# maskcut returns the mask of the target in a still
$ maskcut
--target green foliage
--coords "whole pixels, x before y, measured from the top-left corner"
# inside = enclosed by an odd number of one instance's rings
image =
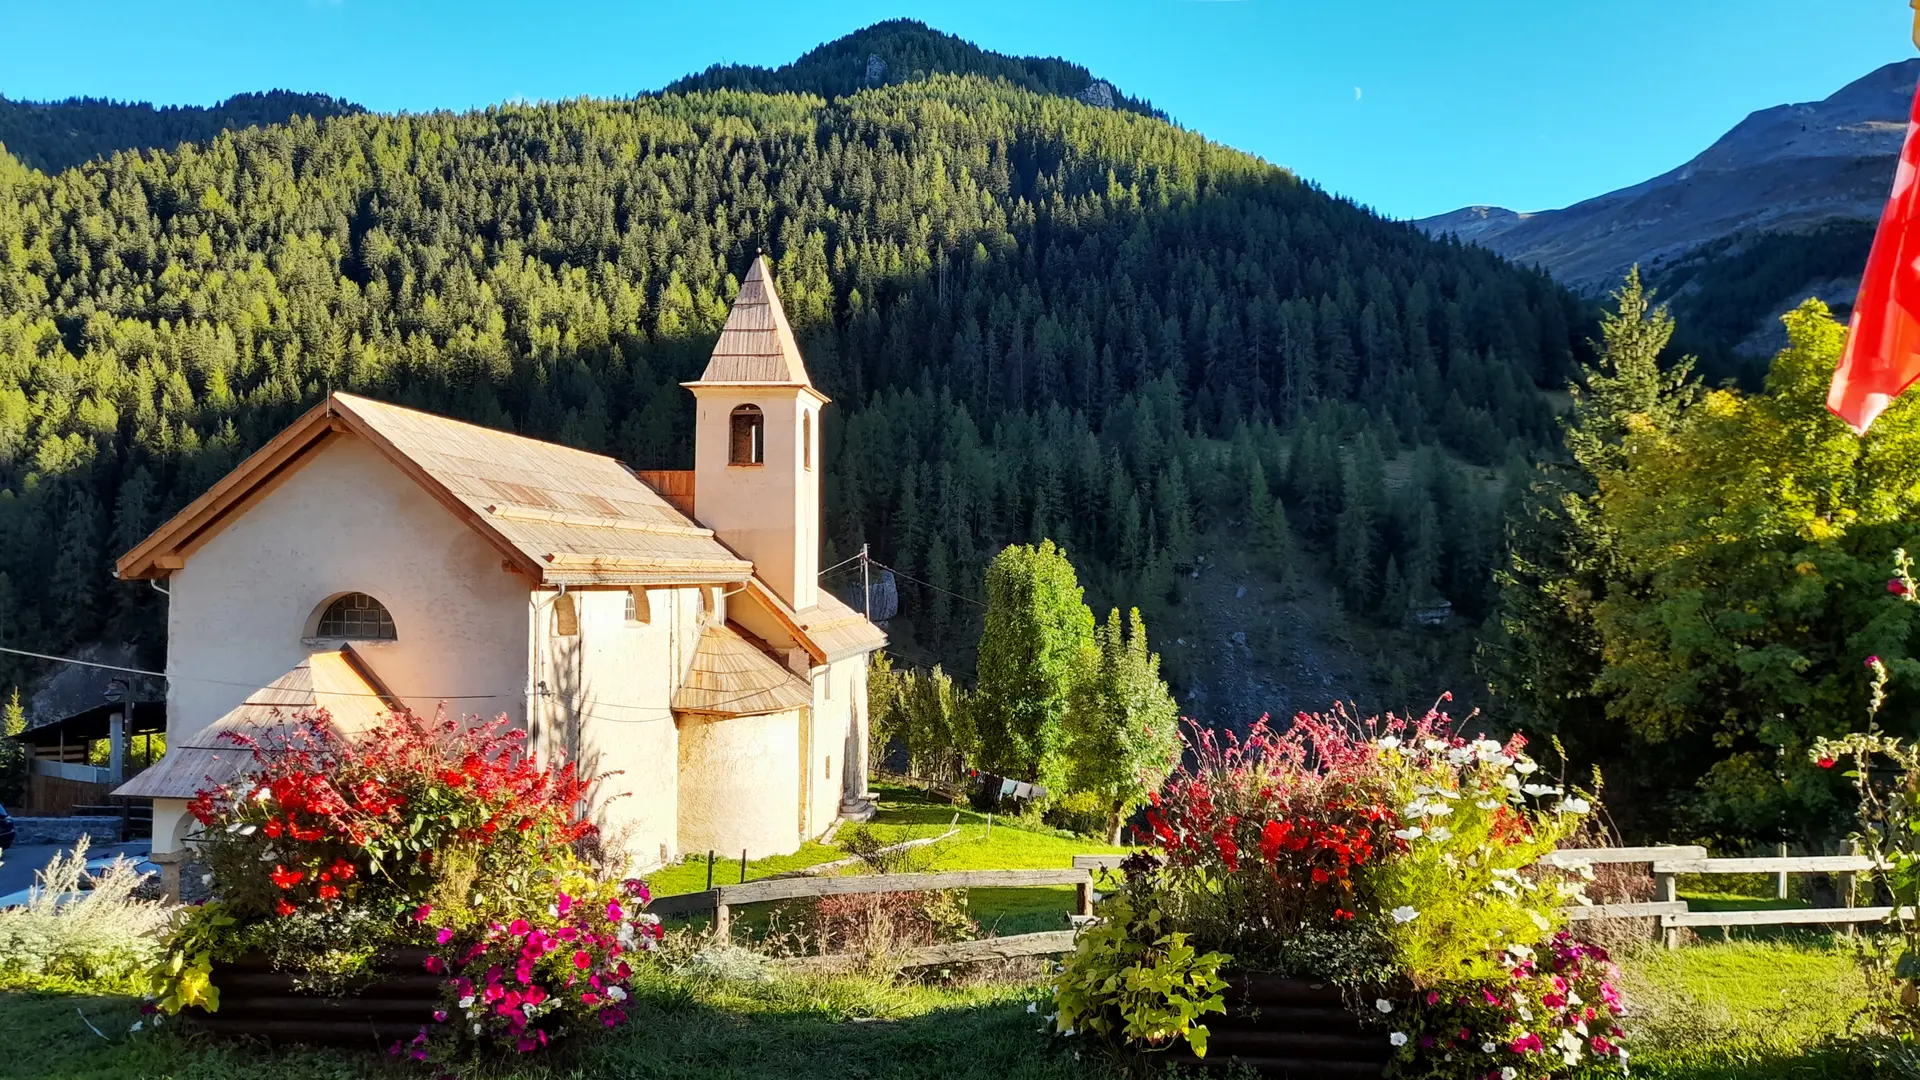
[[[183,908],[176,912],[168,932],[165,949],[151,971],[147,991],[161,1012],[173,1014],[190,1007],[212,1012],[219,1008],[219,989],[211,982],[212,964],[217,955],[231,947],[237,932],[238,921],[221,902],[209,902]]]
[[[168,918],[165,905],[134,895],[142,877],[128,860],[116,858],[105,871],[89,875],[85,868],[88,844],[84,840],[69,853],[56,854],[36,877],[36,892],[26,905],[0,911],[0,976],[70,979],[122,992],[137,988],[158,949],[157,934]],[[92,876],[90,889],[82,878]]]
[[[27,746],[13,738],[26,729],[26,716],[17,685],[0,714],[0,805],[18,805],[22,802],[28,781],[29,755]]]
[[[1146,628],[1136,607],[1123,625],[1119,609],[1111,610],[1105,623],[1096,630],[1094,645],[1083,654],[1065,719],[1068,787],[1073,792],[1093,795],[1105,812],[1104,832],[1110,843],[1119,843],[1122,819],[1165,781],[1180,755],[1179,708],[1159,674],[1161,658],[1148,650]]]
[[[978,739],[973,727],[967,695],[937,664],[928,672],[893,668],[891,657],[882,650],[871,657],[868,688],[873,760],[881,762],[896,739],[905,747],[911,776],[938,781],[960,780],[967,763],[978,755]]]
[[[752,250],[765,246],[815,381],[839,402],[823,430],[825,546],[843,556],[870,542],[877,557],[934,587],[901,580],[901,651],[914,643],[961,671],[979,619],[963,597],[999,547],[1049,536],[1076,552],[1090,594],[1164,625],[1199,536],[1234,519],[1256,453],[1310,556],[1328,551],[1345,449],[1370,430],[1384,453],[1444,446],[1444,486],[1469,489],[1451,458],[1488,466],[1552,438],[1551,410],[1536,388],[1565,377],[1583,309],[1545,276],[1379,218],[1255,159],[1133,111],[1097,108],[978,76],[940,75],[831,100],[730,91],[499,107],[481,112],[301,119],[43,176],[0,154],[0,638],[57,653],[102,635],[155,647],[164,638],[158,593],[105,580],[103,567],[331,386],[616,455],[645,469],[684,466],[690,457],[691,401],[677,383],[698,374]],[[1443,555],[1445,594],[1477,620],[1493,545],[1475,542]],[[1479,498],[1441,511],[1450,528],[1492,528]],[[1385,524],[1373,549],[1373,581],[1407,540]],[[1313,470],[1292,465],[1293,435],[1311,436]],[[102,602],[77,605],[54,582],[95,590]],[[1252,435],[1238,453],[1225,441],[1244,425]],[[33,673],[8,659],[0,679]]]
[[[814,49],[778,70],[741,65],[716,65],[666,86],[664,94],[726,88],[764,93],[808,93],[831,99],[874,87],[918,81],[937,74],[979,75],[1041,93],[1078,97],[1095,79],[1084,67],[1055,58],[1012,57],[982,49],[954,35],[939,32],[914,19],[885,20]],[[1164,119],[1164,115],[1144,103],[1114,91],[1113,105],[1122,109]]]
[[[1222,992],[1227,985],[1218,972],[1230,959],[1219,952],[1198,953],[1189,942],[1189,934],[1166,927],[1164,915],[1156,909],[1136,910],[1123,894],[1105,901],[1102,920],[1082,930],[1054,985],[1055,1024],[1061,1032],[1087,1031],[1113,1042],[1160,1049],[1183,1039],[1197,1056],[1205,1057],[1210,1032],[1202,1020],[1207,1013],[1226,1013]]]
[[[0,96],[0,146],[30,167],[51,173],[127,150],[167,150],[180,143],[212,140],[223,131],[285,122],[298,115],[320,119],[363,112],[359,106],[331,96],[276,90],[237,94],[213,106],[164,106],[81,97],[54,102],[11,101]]]
[[[1829,842],[1848,814],[1834,786],[1806,756],[1817,737],[1844,733],[1869,706],[1869,687],[1860,665],[1869,654],[1883,657],[1892,679],[1883,726],[1909,731],[1916,708],[1907,688],[1920,673],[1908,647],[1920,606],[1888,602],[1888,551],[1913,544],[1920,498],[1920,410],[1903,398],[1863,437],[1856,437],[1823,406],[1845,330],[1814,300],[1787,317],[1790,346],[1775,359],[1764,394],[1715,391],[1682,411],[1669,430],[1650,424],[1631,428],[1623,443],[1625,465],[1601,473],[1597,508],[1610,529],[1617,576],[1627,587],[1611,587],[1594,612],[1608,663],[1596,685],[1606,696],[1609,717],[1678,765],[1694,789],[1688,807],[1702,831],[1733,839],[1771,839],[1783,824],[1811,842]]]
[[[986,575],[987,612],[978,650],[978,682],[973,700],[983,766],[1000,774],[1039,782],[1054,790],[1064,790],[1068,730],[1066,719],[1084,653],[1094,647],[1094,623],[1071,563],[1050,539],[1037,545],[1009,545],[991,562]]]

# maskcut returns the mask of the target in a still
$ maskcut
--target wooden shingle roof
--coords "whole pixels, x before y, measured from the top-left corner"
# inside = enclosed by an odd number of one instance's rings
[[[812,704],[811,685],[771,657],[733,626],[712,625],[704,629],[685,679],[670,703],[674,712],[730,716],[751,715],[783,711]]]
[[[774,286],[771,270],[764,255],[756,256],[735,300],[702,377],[688,386],[713,385],[787,386],[806,388],[823,402],[827,400],[811,383],[790,325]]]
[[[748,581],[744,594],[770,612],[811,656],[816,663],[831,663],[851,656],[873,652],[885,646],[888,640],[887,634],[863,615],[823,589],[819,590],[816,605],[798,613],[786,603],[758,576]]]
[[[329,396],[121,559],[116,569],[122,578],[162,577],[336,438],[361,436],[449,510],[493,543],[515,569],[547,584],[665,584],[745,581],[752,568],[615,459],[343,393]]]
[[[167,748],[163,758],[112,793],[118,797],[191,799],[200,790],[235,779],[252,761],[251,751],[222,737],[230,734],[256,738],[285,729],[324,709],[331,728],[342,736],[373,730],[397,704],[392,694],[350,646],[313,653],[287,673],[248,695],[246,700],[195,735]]]

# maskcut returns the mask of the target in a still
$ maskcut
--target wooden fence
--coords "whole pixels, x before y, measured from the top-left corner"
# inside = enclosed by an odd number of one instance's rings
[[[1883,921],[1893,913],[1892,907],[1854,905],[1854,876],[1873,867],[1865,856],[1819,856],[1764,858],[1709,858],[1701,846],[1664,846],[1557,850],[1540,862],[1570,870],[1584,864],[1650,864],[1657,896],[1655,901],[1568,906],[1564,912],[1573,921],[1609,918],[1656,918],[1668,948],[1678,947],[1681,929],[1716,926],[1848,925]],[[1076,889],[1075,921],[1093,916],[1096,874],[1117,871],[1125,855],[1084,855],[1073,857],[1072,869],[986,870],[831,877],[790,876],[763,879],[655,899],[648,910],[666,918],[713,912],[715,933],[730,935],[732,910],[740,905],[837,895],[866,895],[958,889],[1072,886]],[[1678,875],[1781,874],[1829,873],[1841,877],[1840,907],[1695,912],[1676,895]],[[1073,948],[1073,930],[1058,930],[934,946],[909,951],[898,959],[903,966],[925,966],[1067,952]],[[844,956],[814,956],[788,961],[792,966],[828,970],[847,965],[855,958]]]

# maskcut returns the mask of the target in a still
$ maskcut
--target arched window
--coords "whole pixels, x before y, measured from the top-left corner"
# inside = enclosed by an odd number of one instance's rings
[[[802,428],[803,442],[802,447],[803,467],[810,470],[812,466],[811,457],[811,412],[807,411],[803,413],[803,423]]]
[[[764,462],[764,416],[759,407],[749,404],[737,407],[731,414],[730,433],[730,465],[758,465]]]
[[[390,613],[379,601],[363,593],[348,593],[332,601],[321,615],[316,631],[317,637],[356,640],[395,640],[397,636],[394,622]]]

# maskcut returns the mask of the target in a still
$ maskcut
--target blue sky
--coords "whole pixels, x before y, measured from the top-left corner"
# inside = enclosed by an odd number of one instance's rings
[[[26,100],[85,95],[205,105],[236,92],[277,87],[333,93],[381,110],[478,107],[501,99],[631,95],[717,61],[779,65],[819,43],[883,18],[909,15],[1003,53],[1062,55],[1165,109],[1182,124],[1273,161],[1395,217],[1416,217],[1482,201],[1526,210],[1558,206],[1648,178],[1690,158],[1752,109],[1822,97],[1879,65],[1915,55],[1902,0],[1119,0],[1097,5],[981,0],[939,3],[764,3],[759,0],[689,3],[313,0],[205,0],[183,3],[0,0],[0,94]]]

